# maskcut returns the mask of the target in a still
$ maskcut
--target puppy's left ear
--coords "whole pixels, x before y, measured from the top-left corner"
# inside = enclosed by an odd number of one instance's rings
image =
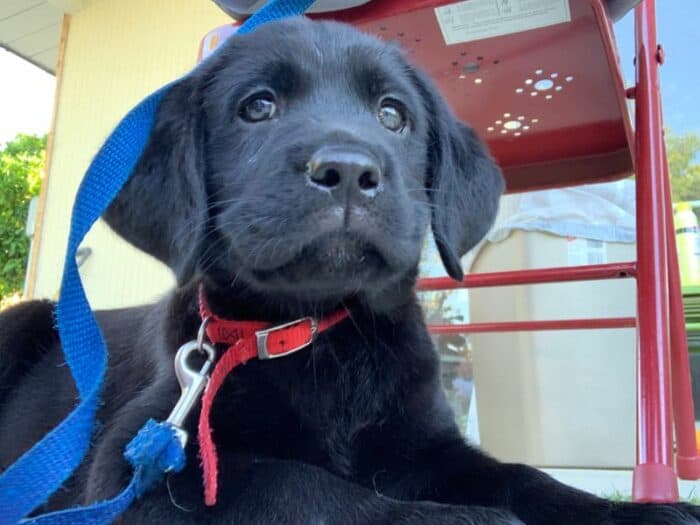
[[[457,120],[434,86],[421,73],[415,73],[415,79],[424,99],[429,121],[428,142],[428,172],[426,176],[426,189],[432,210],[432,231],[444,266],[448,274],[457,281],[464,277],[459,259],[484,237],[493,223],[498,209],[499,199],[504,189],[504,181],[500,170],[494,162],[483,143],[471,128]]]
[[[103,216],[110,227],[130,243],[169,266],[175,274],[179,284],[186,282],[195,273],[207,216],[207,201],[203,146],[204,137],[198,75],[192,74],[173,85],[164,96],[160,104],[150,138],[130,178]]]

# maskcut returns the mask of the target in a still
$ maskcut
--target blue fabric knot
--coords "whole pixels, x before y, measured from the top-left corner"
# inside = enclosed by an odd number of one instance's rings
[[[33,518],[20,521],[21,525],[108,525],[125,511],[135,499],[140,497],[162,479],[163,475],[169,471],[179,472],[185,465],[185,454],[173,426],[166,422],[158,423],[150,418],[136,436],[126,447],[124,455],[136,471],[129,484],[122,492],[112,499],[94,503],[87,507],[78,507],[57,511]],[[15,522],[5,520],[5,516],[0,515],[0,525],[10,524]]]
[[[186,456],[174,428],[168,422],[157,422],[150,418],[126,447],[124,455],[138,474],[134,489],[138,498],[163,478],[164,473],[171,471],[178,472],[184,468],[186,461]]]

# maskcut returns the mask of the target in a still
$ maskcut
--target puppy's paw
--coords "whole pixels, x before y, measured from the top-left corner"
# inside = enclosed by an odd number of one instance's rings
[[[700,525],[700,506],[693,505],[685,503],[667,504],[619,503],[621,504],[615,504],[611,512],[610,519],[606,524],[615,525]]]

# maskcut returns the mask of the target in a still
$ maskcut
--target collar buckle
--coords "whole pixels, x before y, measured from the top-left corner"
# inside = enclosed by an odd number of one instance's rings
[[[318,331],[318,324],[317,320],[311,317],[304,317],[293,321],[261,330],[255,332],[256,341],[259,359],[264,360],[269,360],[289,355],[298,351],[306,347],[312,343]],[[290,348],[286,346],[284,337],[278,337],[279,332],[303,330],[305,327],[308,331],[308,335],[306,339],[300,343]],[[268,345],[272,335],[276,338],[272,349]],[[295,338],[299,335],[295,333]],[[289,336],[293,336],[290,332]]]

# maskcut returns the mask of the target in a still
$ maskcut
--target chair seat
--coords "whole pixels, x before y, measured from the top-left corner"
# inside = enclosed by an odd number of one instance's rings
[[[519,3],[511,1],[511,13],[498,12],[493,1],[473,0],[455,3],[442,0],[376,0],[361,7],[315,16],[343,20],[388,40],[400,41],[411,59],[428,71],[461,119],[471,124],[485,140],[504,171],[508,191],[513,192],[614,180],[631,175],[633,168],[633,135],[626,104],[625,92],[610,20],[603,3],[597,0],[544,0],[539,3],[540,13],[518,13]]]

